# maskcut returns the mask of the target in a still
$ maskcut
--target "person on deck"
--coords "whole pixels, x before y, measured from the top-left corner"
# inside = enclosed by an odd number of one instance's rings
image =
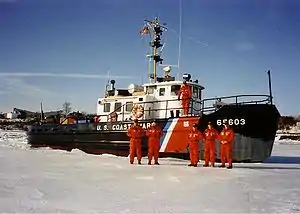
[[[203,139],[203,134],[198,130],[197,125],[198,124],[193,124],[192,130],[190,132],[188,136],[189,142],[189,146],[188,144],[190,156],[190,164],[187,166],[192,166],[197,167],[197,165],[199,161],[199,141]]]
[[[212,167],[216,166],[215,165],[215,155],[216,139],[218,139],[219,135],[218,131],[214,128],[213,127],[211,122],[209,122],[208,125],[207,129],[204,132],[204,153],[205,165],[204,163],[203,167],[208,167],[210,162]]]
[[[142,138],[145,134],[145,133],[142,127],[138,124],[138,120],[136,119],[135,118],[134,123],[132,126],[131,125],[127,132],[127,136],[130,137],[130,152],[129,150],[130,156],[130,164],[133,164],[135,155],[136,152],[137,156],[138,164],[141,164],[142,154]]]
[[[186,82],[184,79],[183,84],[183,85],[182,85],[178,92],[178,100],[182,99],[181,103],[183,110],[183,115],[188,115],[189,111],[190,100],[192,96],[191,88],[190,87]]]
[[[159,165],[158,158],[159,158],[160,140],[161,136],[162,138],[163,133],[161,129],[156,123],[154,120],[151,125],[147,130],[146,133],[147,138],[148,136],[148,165],[151,165],[152,158],[154,157],[154,163],[155,165]]]
[[[229,126],[227,122],[225,124],[224,122],[224,127],[222,131],[221,131],[219,135],[220,145],[220,157],[222,165],[218,166],[224,168],[225,166],[226,161],[228,162],[229,166],[226,168],[231,169],[232,169],[232,146],[234,139],[234,132]]]

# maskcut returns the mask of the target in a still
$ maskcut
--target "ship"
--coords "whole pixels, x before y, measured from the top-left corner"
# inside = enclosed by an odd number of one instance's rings
[[[184,73],[179,79],[172,75],[172,66],[161,66],[163,61],[162,55],[162,37],[167,29],[167,24],[161,24],[157,17],[153,20],[145,19],[143,27],[139,34],[149,36],[151,54],[147,56],[151,59],[151,70],[148,82],[141,85],[132,83],[125,89],[117,89],[115,80],[111,79],[105,90],[105,95],[97,99],[97,114],[91,118],[83,115],[71,115],[58,123],[46,124],[42,123],[28,126],[27,132],[28,142],[32,147],[48,147],[69,150],[78,149],[90,154],[102,154],[106,153],[125,157],[129,155],[129,139],[126,132],[132,124],[134,119],[138,119],[139,125],[146,130],[154,119],[162,129],[163,135],[160,141],[160,157],[170,157],[188,159],[188,134],[193,124],[197,124],[199,130],[203,132],[209,122],[220,132],[226,121],[235,132],[233,147],[233,162],[262,162],[271,155],[280,116],[279,112],[273,101],[270,70],[267,71],[269,83],[269,93],[261,95],[248,94],[209,98],[203,98],[204,86],[189,73]],[[183,115],[181,100],[178,96],[178,92],[184,81],[191,87],[192,95],[188,115]],[[147,155],[147,140],[145,136],[142,141],[142,148],[143,156]],[[200,160],[204,159],[203,145],[200,141]],[[220,161],[219,143],[217,143],[216,151],[216,160]],[[157,75],[160,66],[162,75]]]

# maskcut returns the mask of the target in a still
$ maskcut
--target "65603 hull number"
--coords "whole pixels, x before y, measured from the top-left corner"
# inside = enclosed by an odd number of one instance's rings
[[[233,125],[237,125],[235,126],[241,125],[245,125],[246,121],[246,120],[242,118],[243,119],[239,119],[235,118],[237,119],[221,119],[217,120],[217,125],[220,126],[227,122],[229,126],[230,124],[230,126]]]

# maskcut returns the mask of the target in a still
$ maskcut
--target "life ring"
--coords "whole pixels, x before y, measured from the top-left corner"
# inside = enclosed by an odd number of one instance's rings
[[[115,122],[117,121],[117,118],[118,116],[116,112],[113,112],[109,114],[110,118],[110,121]]]
[[[101,121],[101,117],[96,115],[95,117],[94,115],[93,121],[94,119],[94,123],[99,123]]]
[[[144,113],[144,107],[141,105],[135,104],[133,108],[132,109],[131,114],[131,118],[132,120],[137,119],[139,119],[143,117]]]

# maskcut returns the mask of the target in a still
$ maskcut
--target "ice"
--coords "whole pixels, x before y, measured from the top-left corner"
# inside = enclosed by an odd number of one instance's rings
[[[142,161],[143,165],[130,165],[127,157],[118,157],[110,155],[90,155],[77,150],[70,152],[46,149],[30,149],[26,145],[26,135],[21,132],[0,132],[0,160],[1,164],[0,171],[0,212],[9,213],[300,213],[300,144],[282,144],[276,143],[271,157],[265,163],[257,164],[248,163],[240,164],[235,164],[232,170],[217,168],[187,167],[188,161],[171,158],[160,159],[161,165],[148,166],[146,157]]]
[[[300,141],[296,140],[286,139],[282,139],[284,140],[277,140],[276,139],[275,144],[291,145],[295,144],[300,145]]]
[[[4,146],[8,146],[14,148],[21,148],[25,149],[30,147],[28,145],[27,143],[27,139],[26,132],[17,130],[8,130],[10,131],[0,129],[0,147]]]

